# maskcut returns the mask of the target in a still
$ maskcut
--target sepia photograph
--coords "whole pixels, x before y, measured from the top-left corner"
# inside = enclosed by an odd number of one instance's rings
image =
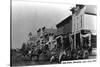
[[[11,0],[11,4],[10,17],[11,20],[10,21],[11,26],[10,27],[10,66],[31,66],[38,65],[57,64],[62,64],[63,61],[83,60],[95,59],[96,61],[97,53],[97,31],[96,27],[97,19],[97,6],[95,5],[76,4],[66,3],[58,3],[48,2],[44,2],[25,0]]]

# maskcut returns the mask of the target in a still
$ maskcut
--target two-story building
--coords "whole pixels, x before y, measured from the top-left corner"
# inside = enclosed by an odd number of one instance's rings
[[[74,7],[71,9],[72,13],[72,33],[74,36],[74,44],[75,50],[77,48],[76,45],[82,44],[79,46],[81,46],[87,41],[84,41],[84,36],[86,39],[86,36],[88,41],[87,42],[90,47],[91,45],[91,34],[96,33],[95,30],[96,32],[96,6],[92,5],[76,5],[76,7]]]
[[[91,34],[93,33],[97,33],[95,32],[96,28],[95,25],[96,27],[96,7],[92,5],[77,5],[71,9],[72,13],[73,14],[69,16],[62,21],[56,25],[57,29],[57,31],[58,35],[62,35],[65,34],[70,33],[74,36],[72,36],[73,40],[73,45],[71,46],[75,48],[73,49],[79,48],[77,47],[83,46],[83,45],[86,41],[83,40],[89,40],[87,42],[90,47],[91,45]],[[87,39],[83,39],[86,38],[87,37]]]

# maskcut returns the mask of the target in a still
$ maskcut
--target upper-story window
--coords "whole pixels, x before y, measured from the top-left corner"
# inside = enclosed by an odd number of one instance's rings
[[[83,16],[81,14],[81,29],[82,27],[82,20]]]

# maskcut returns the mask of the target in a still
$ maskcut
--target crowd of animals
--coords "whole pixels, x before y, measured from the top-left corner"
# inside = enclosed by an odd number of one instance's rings
[[[34,56],[36,61],[40,61],[40,59],[43,55],[44,56],[43,61],[45,58],[45,61],[49,61],[50,63],[55,62],[59,63],[64,60],[70,60],[81,59],[88,58],[89,54],[91,51],[92,50],[91,47],[87,46],[86,47],[85,49],[81,47],[77,49],[71,49],[71,47],[73,40],[70,35],[65,36],[67,37],[59,36],[55,37],[53,40],[45,42],[44,41],[40,43],[37,42],[35,46],[34,43],[28,43],[30,42],[24,43],[23,44],[23,45],[21,49],[20,50],[21,55],[18,56],[17,59],[21,57],[25,58],[24,59],[24,62],[25,60],[26,62],[28,57],[28,61],[35,61],[34,60]]]

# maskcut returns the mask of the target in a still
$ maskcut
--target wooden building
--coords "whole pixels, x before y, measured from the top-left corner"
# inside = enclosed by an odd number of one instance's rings
[[[91,5],[77,5],[71,9],[72,13],[73,14],[69,16],[62,21],[58,24],[56,25],[57,29],[58,36],[59,35],[61,35],[71,33],[72,36],[73,34],[73,43],[72,47],[75,47],[73,49],[79,48],[79,47],[84,45],[84,42],[87,42],[83,40],[85,39],[83,38],[87,38],[88,42],[88,45],[91,46],[91,34],[94,33],[92,32],[96,30],[94,26],[96,25],[92,23],[96,23],[96,14],[95,9],[96,9],[94,5],[94,7],[92,6],[91,8]]]
[[[57,34],[59,35],[66,34],[70,32],[72,32],[72,16],[71,15],[69,16],[56,25],[57,29]]]

